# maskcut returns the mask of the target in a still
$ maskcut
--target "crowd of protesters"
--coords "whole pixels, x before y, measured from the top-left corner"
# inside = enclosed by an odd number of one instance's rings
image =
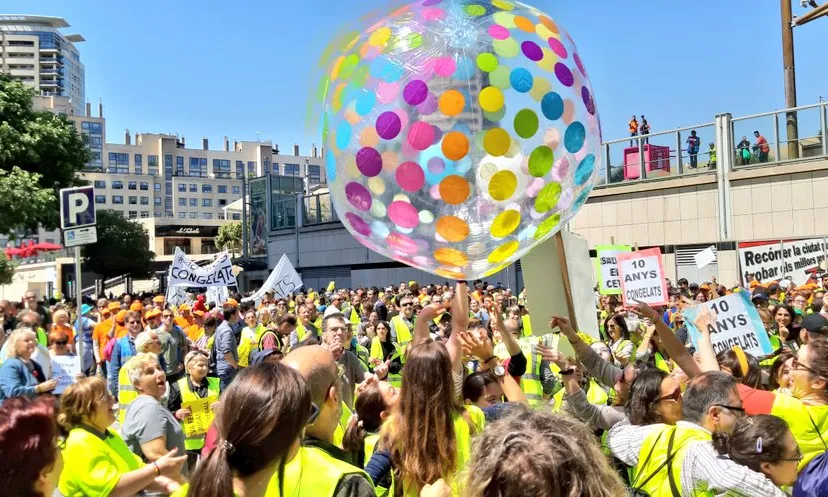
[[[21,303],[0,301],[3,328],[0,376],[0,496],[131,496],[144,491],[181,496],[515,496],[726,495],[749,496],[826,495],[828,407],[828,304],[824,299],[828,276],[798,287],[783,282],[728,289],[715,282],[670,285],[670,305],[624,307],[616,296],[595,294],[599,330],[576,330],[565,316],[531,316],[526,293],[484,282],[420,285],[413,281],[382,288],[337,289],[336,285],[278,298],[269,292],[258,302],[234,294],[225,302],[207,302],[204,294],[190,294],[188,302],[172,305],[159,295],[105,297],[75,309],[71,303],[42,302],[29,292]],[[710,335],[715,317],[702,311],[694,324],[702,337],[690,340],[684,310],[736,291],[749,292],[775,348],[772,354],[757,358],[737,347],[715,355]],[[82,373],[58,396],[51,358],[79,353]],[[575,354],[562,353],[561,340],[568,341]]]

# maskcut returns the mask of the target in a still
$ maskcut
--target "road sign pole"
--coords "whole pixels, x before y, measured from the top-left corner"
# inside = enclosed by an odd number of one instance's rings
[[[84,362],[83,347],[84,347],[82,317],[81,313],[82,303],[82,291],[81,254],[81,246],[74,246],[75,266],[76,294],[76,303],[77,315],[75,341],[77,348],[77,355],[79,358],[82,370]]]

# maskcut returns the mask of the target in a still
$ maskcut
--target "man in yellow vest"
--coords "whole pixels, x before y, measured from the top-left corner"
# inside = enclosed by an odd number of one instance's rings
[[[375,497],[375,489],[368,475],[355,464],[355,455],[342,450],[333,444],[334,433],[340,420],[342,409],[342,382],[338,367],[330,351],[319,345],[310,345],[296,348],[284,358],[283,363],[299,372],[306,380],[311,392],[311,400],[319,411],[307,426],[300,451],[285,467],[282,493],[279,492],[279,475],[273,474],[266,496],[327,497],[346,495],[353,497]]]
[[[398,344],[404,349],[412,339],[412,332],[415,320],[414,311],[414,299],[410,293],[397,298],[399,298],[398,308],[399,314],[390,319],[392,341]]]
[[[732,433],[737,421],[744,413],[736,379],[731,375],[716,371],[703,373],[692,380],[684,394],[681,407],[683,419],[674,426],[660,424],[639,426],[626,424],[617,424],[609,431],[606,442],[613,455],[629,466],[634,467],[631,477],[631,486],[649,493],[651,497],[706,495],[748,495],[754,497],[782,497],[786,495],[765,476],[718,454],[712,445],[712,432]],[[661,402],[676,402],[671,396],[672,392],[664,392]]]
[[[299,342],[303,341],[310,336],[314,337],[317,344],[321,339],[321,321],[317,321],[318,317],[318,313],[315,305],[312,301],[308,301],[298,308],[298,321],[295,330],[290,334],[289,341],[291,349],[295,348]]]

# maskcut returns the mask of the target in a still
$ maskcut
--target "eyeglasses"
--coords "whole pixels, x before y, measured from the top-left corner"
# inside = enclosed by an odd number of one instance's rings
[[[320,412],[320,408],[314,403],[312,401],[311,405],[311,409],[306,425],[313,425],[316,420],[317,419]]]
[[[174,317],[170,314],[163,314],[162,317],[165,318],[171,318]]]
[[[742,407],[733,406],[722,404],[713,404],[713,406],[719,407],[731,411],[737,415],[744,415],[746,412],[744,408]]]
[[[800,462],[804,459],[804,455],[798,448],[796,453],[793,457],[785,458],[780,458],[780,461],[784,461],[795,462],[799,463]]]
[[[137,324],[140,322],[136,320],[131,320],[126,323],[128,324]]]
[[[58,345],[63,346],[68,345],[69,342],[68,339],[66,340],[59,340],[52,342],[56,345]]]
[[[660,402],[664,400],[672,400],[676,402],[677,402],[681,399],[682,395],[682,393],[680,387],[677,387],[674,392],[665,396],[659,397],[657,401]]]
[[[412,302],[408,302],[406,303],[401,303],[400,306],[403,307],[410,307],[414,305]]]
[[[792,370],[804,370],[809,372],[817,376],[821,376],[819,373],[810,367],[800,362],[796,356],[792,360]]]

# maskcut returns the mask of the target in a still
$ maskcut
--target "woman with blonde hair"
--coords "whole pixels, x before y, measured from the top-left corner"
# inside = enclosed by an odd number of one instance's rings
[[[37,334],[30,328],[19,328],[10,335],[5,345],[7,352],[7,357],[0,368],[0,401],[11,397],[20,396],[34,397],[39,394],[50,392],[56,388],[58,382],[54,379],[46,380],[46,374],[38,362],[31,358],[37,347]]]
[[[175,450],[170,451],[152,463],[146,464],[130,450],[117,432],[109,428],[115,420],[113,409],[114,399],[107,390],[105,382],[97,377],[89,377],[69,386],[61,397],[58,422],[67,433],[63,450],[64,469],[60,476],[58,488],[64,497],[78,497],[90,495],[117,497],[128,497],[144,490],[157,491],[168,493],[178,489],[178,484],[174,481],[186,460],[186,456],[175,457]]]
[[[601,450],[593,434],[585,424],[568,416],[541,411],[533,411],[523,406],[516,406],[508,416],[494,423],[475,440],[466,473],[463,497],[614,497],[627,495],[624,485]]]
[[[62,309],[55,311],[52,315],[52,324],[49,332],[54,332],[58,331],[67,334],[69,347],[74,354],[75,344],[75,333],[71,325],[69,324],[70,318],[68,311]]]

